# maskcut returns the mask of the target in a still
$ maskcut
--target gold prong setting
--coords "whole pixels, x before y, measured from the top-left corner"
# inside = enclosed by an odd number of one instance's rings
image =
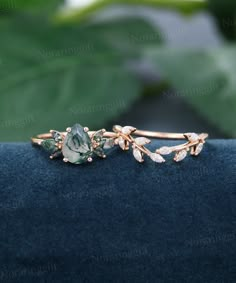
[[[92,157],[88,157],[87,161],[90,162],[94,161],[93,160]]]

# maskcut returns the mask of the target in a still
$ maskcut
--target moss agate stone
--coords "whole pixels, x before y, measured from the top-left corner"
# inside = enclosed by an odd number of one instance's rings
[[[79,124],[77,124],[72,127],[70,132],[69,132],[65,138],[62,149],[63,156],[68,160],[68,162],[75,164],[80,164],[86,162],[88,158],[92,155],[93,152],[92,147],[91,140],[88,134],[84,130],[84,128]]]
[[[44,149],[45,150],[51,153],[51,154],[55,153],[58,149],[56,146],[56,143],[54,139],[46,139],[48,140],[44,140],[41,145]]]

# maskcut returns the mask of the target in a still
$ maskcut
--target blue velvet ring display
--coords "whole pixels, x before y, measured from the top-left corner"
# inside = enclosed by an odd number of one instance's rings
[[[58,160],[50,160],[47,155],[41,148],[33,147],[28,143],[12,143],[0,144],[0,257],[0,282],[152,282],[236,282],[236,140],[208,140],[200,156],[193,158],[188,158],[179,163],[171,161],[161,164],[154,163],[148,159],[145,163],[138,163],[131,157],[132,152],[124,152],[118,148],[113,148],[106,160],[99,159],[94,162],[81,165],[66,164]],[[150,145],[154,149],[162,145],[173,145],[172,141],[156,141]]]

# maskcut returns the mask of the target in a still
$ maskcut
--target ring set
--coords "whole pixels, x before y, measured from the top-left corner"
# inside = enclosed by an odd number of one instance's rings
[[[49,133],[39,135],[31,139],[33,144],[41,146],[50,153],[50,158],[53,159],[59,157],[63,157],[63,161],[75,164],[81,164],[87,162],[92,162],[95,155],[101,158],[106,158],[106,151],[112,147],[117,146],[124,150],[132,149],[134,158],[139,162],[143,162],[145,156],[157,163],[162,163],[166,161],[163,156],[173,154],[173,159],[176,163],[182,161],[189,153],[193,156],[198,156],[202,150],[206,139],[209,135],[205,133],[198,134],[194,133],[168,133],[158,132],[139,130],[131,126],[124,126],[124,127],[117,125],[113,126],[112,132],[107,132],[104,128],[97,131],[90,131],[88,127],[83,127],[79,124],[76,124],[72,127],[67,128],[65,132],[60,132],[52,129]],[[169,139],[177,139],[185,140],[184,143],[174,146],[163,146],[157,149],[153,152],[148,149],[147,145],[151,143],[150,138]]]

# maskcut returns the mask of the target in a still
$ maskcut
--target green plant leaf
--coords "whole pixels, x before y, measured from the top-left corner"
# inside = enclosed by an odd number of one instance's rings
[[[153,63],[164,78],[168,79],[176,91],[175,98],[181,97],[185,99],[206,118],[216,126],[231,136],[236,136],[235,124],[236,102],[236,79],[236,46],[232,46],[211,50],[206,49],[202,50],[187,50],[183,49],[179,50],[162,48],[148,52],[149,59]],[[163,95],[170,96],[171,94],[167,92]]]
[[[236,1],[234,0],[223,0],[225,1],[219,0],[209,0],[209,9],[211,13],[215,16],[217,24],[224,35],[227,39],[234,40],[236,37]]]
[[[34,10],[38,9],[42,10],[46,10],[50,8],[60,7],[59,6],[65,1],[61,0],[46,0],[48,1],[42,0],[1,0],[0,7],[0,12],[9,11],[11,11],[18,10],[16,11],[28,9],[30,10]]]
[[[129,107],[129,105],[141,94],[139,81],[134,77],[126,66],[126,58],[137,58],[142,53],[143,45],[160,43],[159,37],[151,38],[150,42],[139,37],[143,34],[153,34],[152,29],[145,23],[134,19],[118,21],[113,21],[109,23],[81,26],[52,27],[43,19],[19,18],[12,21],[2,21],[0,27],[1,36],[0,55],[0,117],[1,141],[14,141],[26,140],[34,134],[47,131],[50,129],[63,130],[77,122],[92,129],[103,128],[107,122],[119,115]]]
[[[161,8],[174,9],[186,14],[189,14],[203,9],[207,7],[207,0],[201,0],[198,1],[194,0],[162,0],[96,0],[91,3],[82,7],[78,8],[74,8],[68,11],[62,10],[57,13],[55,20],[59,22],[68,22],[66,23],[75,22],[85,19],[89,16],[94,12],[109,5],[114,4],[138,5],[142,5],[149,6],[155,8]]]

